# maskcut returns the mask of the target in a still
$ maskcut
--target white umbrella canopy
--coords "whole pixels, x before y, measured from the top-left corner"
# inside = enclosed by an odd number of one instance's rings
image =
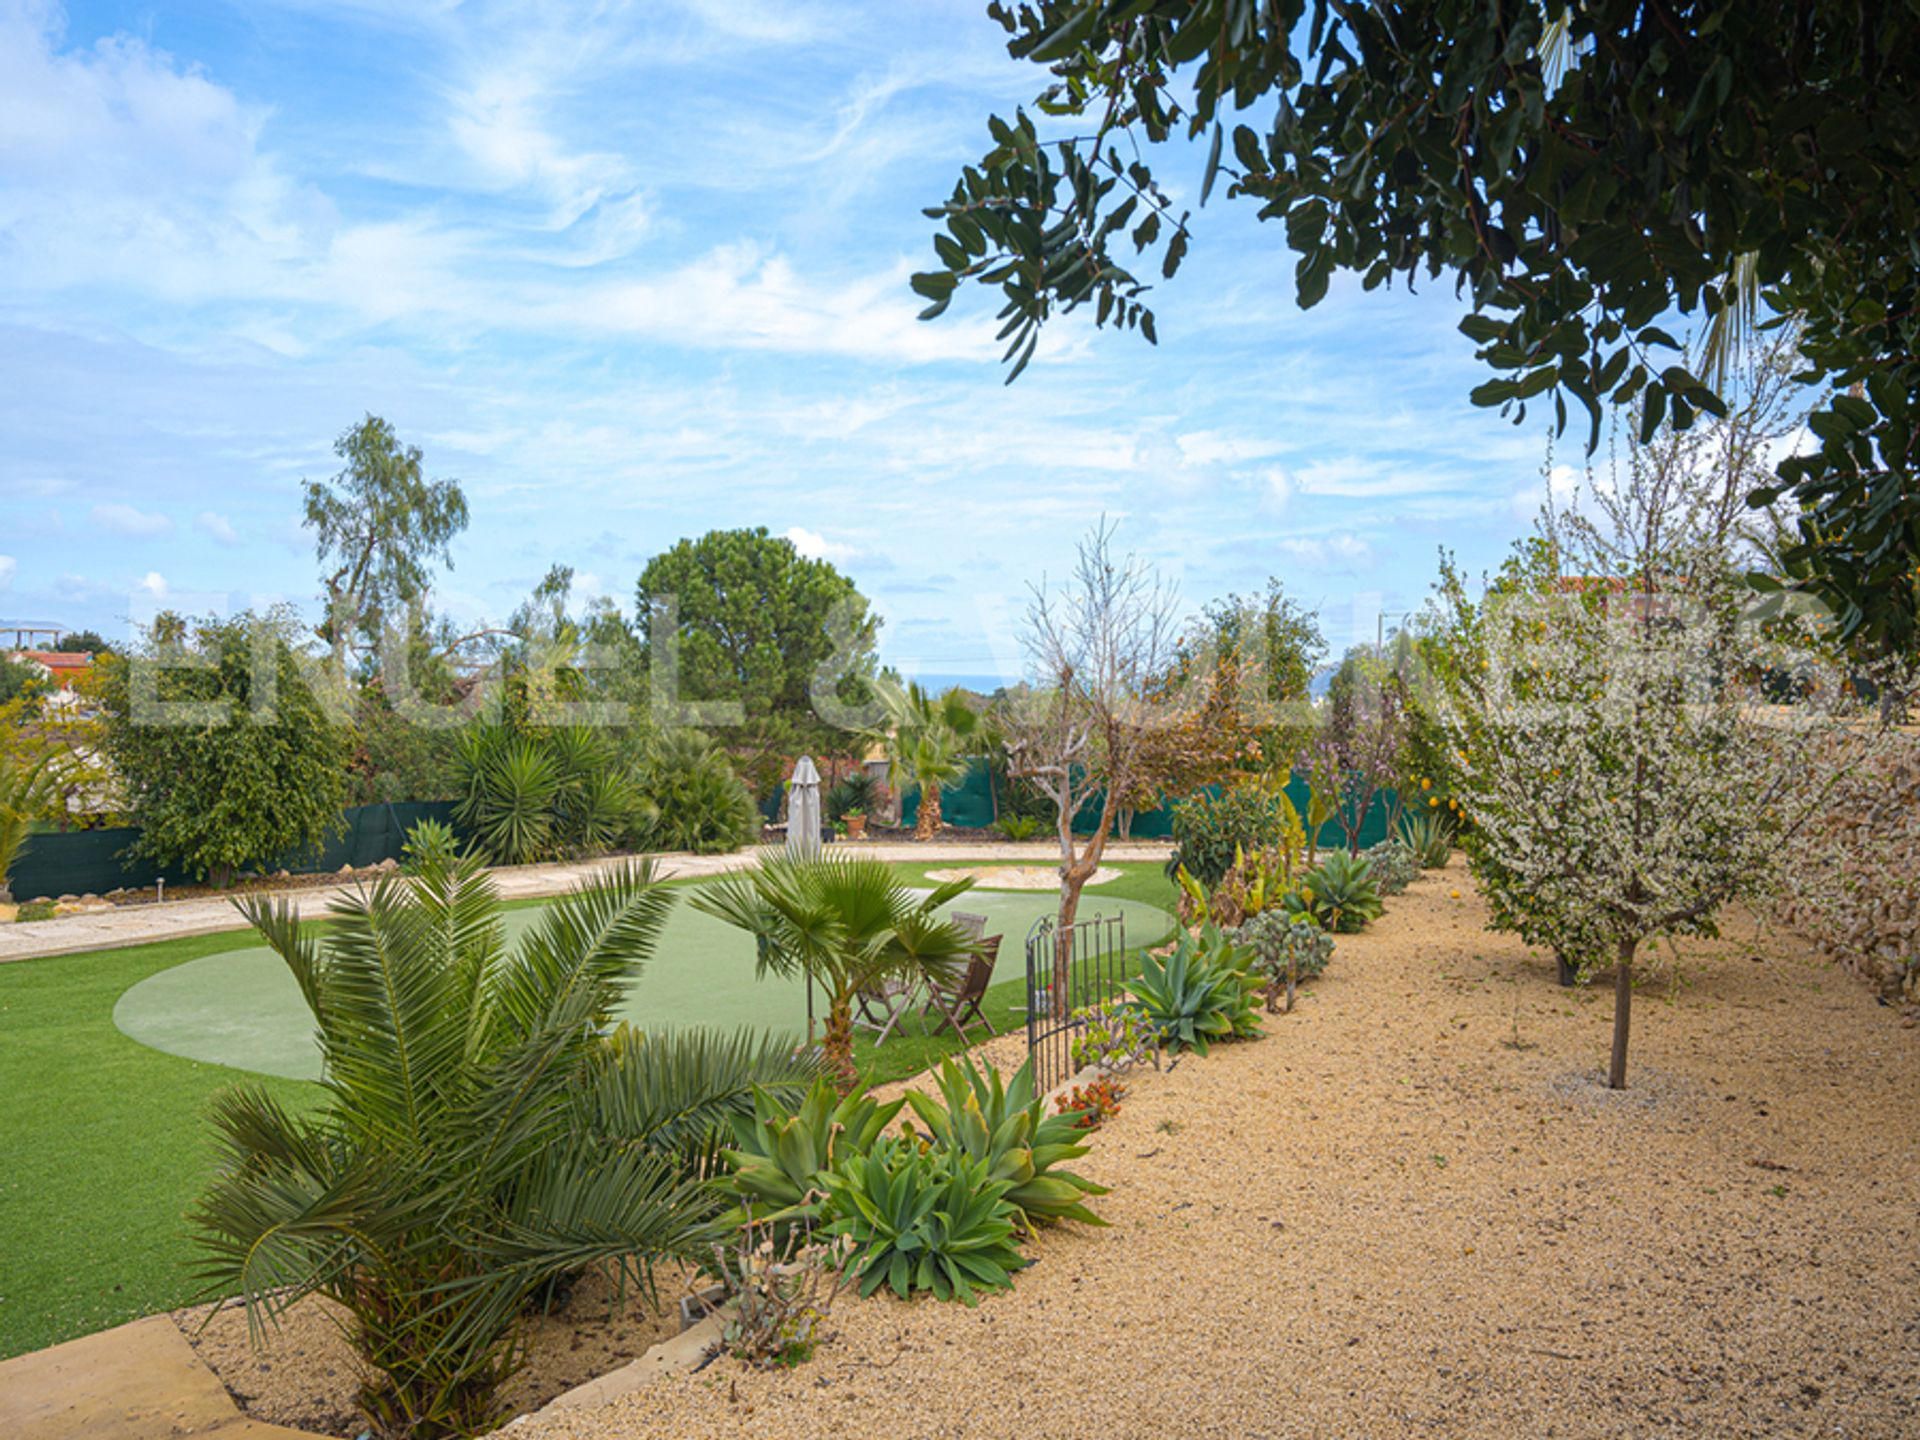
[[[822,816],[819,773],[811,757],[801,756],[795,766],[789,784],[786,848],[790,855],[809,858],[818,856],[821,848],[821,822]]]

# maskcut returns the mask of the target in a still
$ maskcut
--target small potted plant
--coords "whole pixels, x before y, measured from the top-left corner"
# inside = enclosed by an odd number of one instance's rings
[[[864,810],[856,808],[845,812],[843,818],[845,824],[847,838],[851,840],[863,839],[865,835],[867,817]]]

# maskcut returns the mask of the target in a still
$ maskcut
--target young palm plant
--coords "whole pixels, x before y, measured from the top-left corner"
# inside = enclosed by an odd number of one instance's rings
[[[938,914],[939,908],[971,886],[971,879],[952,882],[924,895],[900,884],[886,864],[867,857],[799,859],[780,854],[765,859],[757,868],[727,873],[698,887],[690,901],[696,907],[756,936],[760,973],[805,976],[828,992],[828,1013],[822,1044],[825,1063],[845,1094],[858,1080],[852,1057],[852,1009],[858,994],[891,979],[932,971],[950,981],[976,952],[976,942]]]
[[[358,1398],[376,1434],[418,1440],[481,1434],[502,1421],[502,1387],[520,1362],[523,1313],[547,1287],[596,1264],[649,1292],[657,1261],[706,1257],[718,1202],[703,1179],[733,1113],[751,1113],[753,1084],[777,1085],[798,1099],[810,1075],[771,1043],[609,1033],[611,1011],[653,948],[672,899],[644,866],[620,868],[556,901],[516,948],[508,948],[492,884],[472,860],[430,863],[417,878],[385,881],[337,903],[325,938],[303,932],[286,902],[242,901],[242,910],[289,967],[314,1015],[323,1056],[322,1101],[309,1113],[293,1114],[257,1087],[229,1090],[214,1105],[221,1166],[194,1214],[209,1293],[242,1296],[255,1332],[305,1296],[330,1298],[370,1376]]]

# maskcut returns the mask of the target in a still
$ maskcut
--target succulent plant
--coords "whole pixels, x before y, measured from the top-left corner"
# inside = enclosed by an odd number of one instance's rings
[[[1334,937],[1312,920],[1271,910],[1247,922],[1235,932],[1235,938],[1254,954],[1254,966],[1266,979],[1266,1010],[1276,1013],[1284,994],[1286,1011],[1292,1011],[1295,987],[1299,981],[1311,979],[1323,974],[1334,950]]]
[[[828,1236],[844,1236],[854,1246],[849,1260],[864,1298],[886,1284],[902,1299],[921,1291],[975,1305],[979,1292],[1010,1288],[1014,1272],[1026,1263],[1014,1244],[1015,1210],[1007,1198],[1009,1183],[991,1178],[986,1163],[957,1150],[926,1147],[909,1138],[886,1135],[865,1153],[852,1155],[825,1177],[831,1196]]]
[[[1189,1048],[1204,1056],[1214,1040],[1258,1037],[1261,1029],[1251,997],[1264,983],[1247,972],[1248,953],[1239,949],[1225,934],[1209,923],[1198,935],[1183,935],[1168,956],[1144,956],[1140,972],[1129,983],[1134,1001],[1169,1049]]]
[[[1105,1188],[1056,1166],[1087,1153],[1088,1147],[1079,1143],[1073,1116],[1046,1116],[1043,1099],[1035,1093],[1029,1059],[1006,1085],[991,1067],[983,1073],[969,1057],[957,1063],[949,1057],[938,1070],[939,1101],[915,1091],[905,1097],[935,1145],[983,1162],[991,1179],[1008,1183],[1006,1198],[1022,1227],[1071,1219],[1094,1225],[1106,1224],[1082,1203],[1084,1196],[1107,1193]]]
[[[1287,895],[1286,910],[1310,919],[1323,928],[1338,933],[1355,933],[1384,911],[1368,860],[1334,850]]]
[[[817,1218],[829,1170],[872,1148],[906,1102],[876,1103],[860,1087],[841,1099],[827,1078],[817,1079],[797,1110],[789,1114],[769,1094],[755,1087],[753,1116],[732,1119],[738,1146],[722,1152],[731,1170],[716,1181],[718,1189],[735,1198],[737,1207],[726,1218],[737,1225],[749,1218],[772,1223]]]

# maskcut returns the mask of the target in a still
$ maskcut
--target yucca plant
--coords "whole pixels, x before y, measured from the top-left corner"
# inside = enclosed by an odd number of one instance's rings
[[[852,1010],[856,995],[892,978],[929,972],[951,981],[978,949],[974,940],[937,912],[973,884],[971,879],[950,882],[925,895],[903,885],[887,865],[869,857],[801,859],[781,853],[764,858],[758,867],[727,873],[699,886],[692,894],[692,906],[755,935],[760,973],[808,977],[828,993],[828,1012],[822,1045],[827,1066],[845,1093],[858,1079],[852,1058]]]
[[[1140,972],[1128,982],[1132,999],[1169,1049],[1190,1048],[1204,1057],[1215,1040],[1256,1037],[1262,1033],[1253,998],[1264,982],[1247,972],[1248,955],[1210,923],[1197,935],[1184,934],[1165,957],[1148,954],[1142,958]]]
[[[503,1420],[502,1387],[519,1363],[523,1313],[544,1288],[591,1265],[608,1267],[646,1291],[660,1259],[702,1260],[715,1235],[716,1197],[698,1172],[720,1123],[760,1084],[803,1083],[806,1071],[745,1042],[703,1050],[668,1037],[606,1038],[611,1012],[651,952],[672,900],[645,866],[625,866],[558,899],[516,947],[508,948],[492,884],[472,858],[381,883],[335,903],[325,937],[303,932],[289,903],[250,898],[239,907],[289,967],[314,1017],[323,1058],[322,1099],[310,1113],[294,1114],[257,1086],[227,1091],[214,1104],[219,1171],[193,1213],[209,1294],[242,1296],[255,1333],[309,1294],[333,1300],[368,1375],[358,1400],[376,1434],[410,1440],[483,1434]]]
[[[864,1298],[886,1284],[902,1299],[921,1291],[975,1305],[979,1291],[1011,1288],[1013,1274],[1026,1263],[1014,1243],[1013,1207],[1007,1200],[1008,1182],[991,1178],[986,1164],[954,1149],[929,1149],[897,1136],[883,1136],[867,1153],[854,1155],[826,1177],[834,1217],[824,1233],[847,1238],[854,1246],[850,1260]]]
[[[1105,1194],[1107,1189],[1057,1166],[1089,1152],[1073,1114],[1047,1116],[1043,1098],[1035,1093],[1030,1058],[1006,1084],[994,1068],[979,1069],[970,1057],[947,1058],[936,1075],[941,1100],[913,1090],[905,1098],[935,1146],[961,1152],[985,1165],[989,1178],[1007,1183],[1006,1197],[1022,1227],[1071,1219],[1098,1226],[1106,1223],[1084,1205],[1084,1196]]]
[[[515,734],[502,727],[473,728],[463,734],[457,762],[462,778],[462,793],[454,812],[482,852],[496,863],[523,864],[546,858],[554,851],[554,805],[561,788],[561,772],[554,758],[531,738]]]
[[[1287,895],[1286,908],[1336,933],[1356,933],[1384,912],[1369,860],[1334,850]]]
[[[623,839],[642,810],[641,797],[627,766],[605,733],[582,725],[555,729],[544,736],[544,749],[554,763],[557,781],[553,801],[553,832],[556,849],[565,853],[593,855],[607,852]]]

